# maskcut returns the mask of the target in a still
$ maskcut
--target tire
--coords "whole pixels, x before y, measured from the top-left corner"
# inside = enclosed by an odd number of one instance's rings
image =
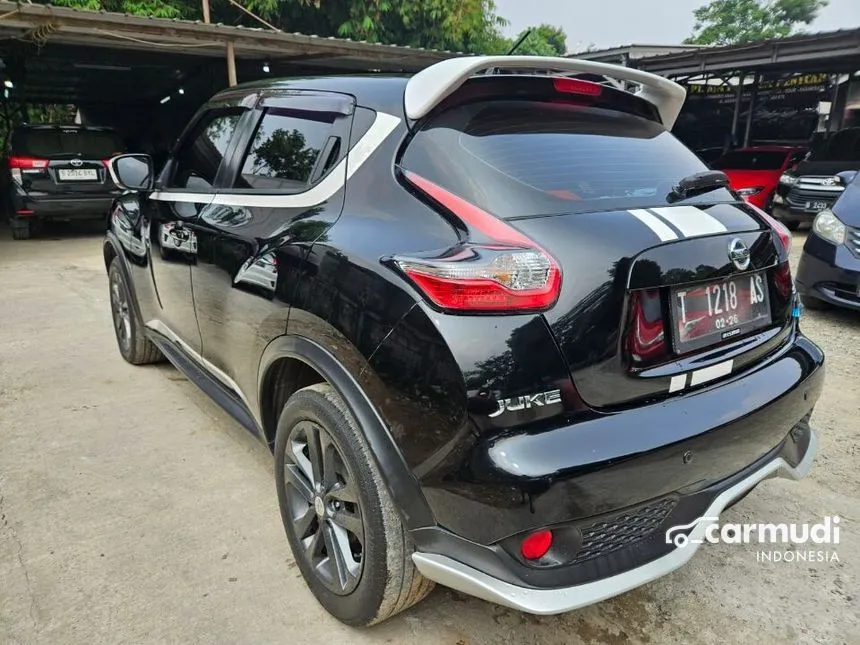
[[[806,309],[813,310],[825,310],[830,308],[830,304],[824,301],[814,297],[804,295],[800,295],[800,299],[802,304]]]
[[[23,240],[30,239],[33,231],[32,220],[15,218],[11,221],[12,235],[14,240]]]
[[[379,623],[420,601],[432,590],[434,583],[421,576],[411,561],[413,545],[384,483],[365,439],[339,395],[326,383],[319,383],[298,391],[289,398],[280,415],[275,442],[275,465],[276,485],[283,523],[296,562],[309,588],[323,607],[346,625],[358,627]],[[312,467],[312,455],[326,455],[314,460],[319,466]]]
[[[112,317],[118,348],[123,358],[128,362],[134,365],[140,365],[158,362],[163,360],[163,356],[156,346],[143,334],[131,303],[131,293],[119,265],[120,259],[114,258],[109,268],[109,291]]]

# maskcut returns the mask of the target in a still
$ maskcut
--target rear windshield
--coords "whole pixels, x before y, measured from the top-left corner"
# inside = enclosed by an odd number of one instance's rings
[[[525,100],[505,100],[473,103],[451,109],[437,117],[416,135],[403,157],[403,166],[502,218],[662,206],[679,179],[708,169],[703,162],[658,123],[622,112],[585,106]],[[727,190],[722,189],[690,199],[683,203],[710,203],[735,200]]]
[[[786,153],[775,151],[764,151],[760,152],[750,151],[738,151],[727,154],[715,161],[712,165],[713,169],[740,170],[777,170],[781,168],[786,159]]]
[[[123,143],[117,135],[108,131],[96,131],[71,128],[57,128],[55,129],[27,129],[17,130],[13,138],[12,149],[14,154],[48,158],[59,156],[79,156],[100,159],[108,158],[125,150]]]

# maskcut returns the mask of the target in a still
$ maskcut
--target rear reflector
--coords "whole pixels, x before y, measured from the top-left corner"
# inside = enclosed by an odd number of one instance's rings
[[[492,215],[420,176],[408,172],[404,175],[414,187],[462,220],[466,225],[489,238],[489,242],[476,243],[468,242],[435,257],[395,257],[394,261],[399,269],[404,272],[432,303],[446,310],[496,313],[501,312],[541,311],[551,307],[558,298],[561,282],[561,270],[555,259],[526,236]]]
[[[593,82],[576,79],[559,77],[553,79],[554,87],[557,92],[561,93],[582,95],[596,97],[600,96],[602,92],[602,85]]]
[[[26,157],[13,156],[9,158],[9,164],[10,168],[27,169],[42,169],[48,167],[48,160]]]
[[[21,209],[16,211],[16,214],[20,216],[26,216],[33,215],[35,211],[31,210],[25,209]]]
[[[668,345],[666,337],[663,312],[659,289],[641,291],[635,291],[631,293],[630,316],[627,334],[627,347],[631,360],[635,366],[652,363],[666,356],[668,352]]]
[[[528,560],[536,560],[542,558],[549,550],[553,541],[553,536],[551,531],[547,530],[541,530],[531,534],[524,539],[521,545],[521,553],[524,558]]]

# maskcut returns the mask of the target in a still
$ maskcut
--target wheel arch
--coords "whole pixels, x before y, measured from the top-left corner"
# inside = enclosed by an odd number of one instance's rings
[[[293,391],[322,380],[330,384],[346,404],[362,432],[391,495],[403,517],[405,526],[411,530],[435,526],[436,522],[417,479],[409,467],[382,417],[360,385],[357,378],[329,351],[313,340],[302,336],[286,335],[273,340],[264,351],[260,363],[258,387],[261,422],[267,440],[272,446],[279,408]],[[278,387],[277,380],[284,369],[292,370],[293,384],[278,396],[271,396],[273,388]]]

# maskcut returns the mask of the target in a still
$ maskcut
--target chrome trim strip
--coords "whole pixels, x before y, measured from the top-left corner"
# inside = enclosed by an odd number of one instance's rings
[[[251,192],[240,193],[220,192],[212,194],[202,193],[187,193],[168,191],[156,191],[150,194],[150,199],[168,202],[184,202],[267,208],[308,208],[323,203],[344,187],[349,180],[395,129],[401,122],[400,118],[384,112],[377,112],[376,118],[371,126],[347,155],[321,182],[305,192],[296,194],[258,194]]]
[[[686,546],[677,548],[669,554],[623,573],[577,586],[557,589],[535,589],[520,587],[497,579],[444,555],[416,552],[412,556],[415,565],[424,576],[441,584],[482,599],[532,614],[548,615],[566,612],[613,597],[668,574],[688,562],[701,545],[692,541],[703,538],[709,522],[699,522],[689,535],[691,539]],[[805,476],[810,469],[818,449],[818,437],[810,428],[810,441],[806,453],[800,463],[795,468],[779,456],[719,495],[701,517],[717,517],[731,503],[763,480],[772,477],[780,477],[797,480]]]
[[[156,332],[180,346],[183,351],[196,362],[235,393],[242,401],[257,423],[261,425],[261,421],[258,417],[257,413],[237,383],[219,368],[206,359],[184,341],[164,323],[160,320],[154,319],[146,322],[146,327]]]

